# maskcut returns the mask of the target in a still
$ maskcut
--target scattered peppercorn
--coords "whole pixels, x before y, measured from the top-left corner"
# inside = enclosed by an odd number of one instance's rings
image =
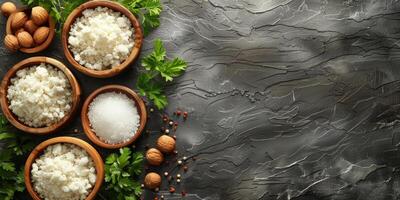
[[[171,126],[175,123],[173,121],[169,121],[169,125]]]
[[[187,159],[187,157],[185,156],[181,159],[184,161],[188,160]]]
[[[187,192],[186,194],[186,191],[181,191],[181,194],[183,197],[186,196]]]
[[[175,193],[175,191],[176,191],[174,187],[170,186],[169,189],[170,194],[171,193]]]
[[[188,170],[188,166],[186,164],[184,167],[183,165],[183,169],[186,173]]]
[[[169,129],[165,129],[165,133],[168,134],[170,133],[170,130]]]
[[[177,177],[178,179],[182,177],[181,176],[180,174],[177,174]]]
[[[152,108],[150,108],[150,112],[154,112],[154,109]]]
[[[181,165],[182,163],[182,161],[180,160],[178,160],[178,165]]]
[[[179,109],[177,112],[176,110],[176,115],[180,116],[181,115],[181,111]]]
[[[186,119],[188,116],[188,112],[185,111],[183,114],[183,117]]]
[[[177,179],[177,183],[180,183],[181,181],[181,179]]]
[[[164,176],[168,176],[170,174],[168,172],[164,172]]]

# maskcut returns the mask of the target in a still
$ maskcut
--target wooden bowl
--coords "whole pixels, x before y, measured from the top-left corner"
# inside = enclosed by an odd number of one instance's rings
[[[83,129],[85,133],[92,142],[101,147],[111,149],[115,149],[127,146],[131,144],[137,140],[140,136],[145,127],[147,120],[147,113],[145,105],[143,101],[139,96],[139,95],[130,89],[124,86],[118,85],[109,85],[100,88],[91,93],[89,97],[85,101],[82,110],[81,114],[81,118]],[[124,94],[134,101],[140,116],[140,124],[138,129],[135,134],[129,141],[121,143],[115,144],[110,144],[105,142],[98,137],[92,129],[90,123],[88,116],[89,106],[92,101],[100,94],[106,93],[109,92],[115,92]]]
[[[48,24],[44,25],[48,27],[49,27],[50,32],[48,37],[41,45],[30,48],[20,48],[19,51],[31,54],[43,51],[43,50],[47,49],[53,40],[55,35],[55,22],[49,14],[49,17]],[[6,27],[6,34],[14,34],[15,31],[18,31],[16,30],[12,30],[11,25],[12,20],[16,12],[15,12],[9,16],[7,20]],[[26,15],[29,16],[30,16],[31,9],[20,9],[17,11],[22,11],[28,14]]]
[[[2,111],[5,116],[11,124],[22,131],[34,134],[45,134],[54,133],[68,123],[77,111],[80,102],[81,90],[79,85],[76,79],[70,70],[62,63],[52,58],[46,57],[31,57],[20,62],[13,66],[5,75],[1,83],[0,90],[0,100]],[[31,66],[40,64],[41,63],[46,63],[59,69],[64,72],[64,73],[68,79],[72,89],[72,103],[71,110],[57,123],[47,127],[41,127],[37,128],[31,127],[18,120],[18,118],[9,108],[9,102],[7,98],[7,91],[10,84],[11,79],[16,75],[17,71]]]
[[[53,145],[59,143],[68,143],[76,145],[86,150],[92,159],[94,163],[97,175],[95,184],[91,191],[85,200],[90,200],[94,199],[101,186],[103,182],[104,176],[104,164],[102,159],[100,155],[96,150],[96,149],[86,142],[80,139],[72,137],[57,137],[45,141],[41,143],[37,146],[35,148],[30,154],[25,164],[24,173],[25,182],[26,188],[31,197],[35,200],[42,200],[33,188],[31,181],[31,170],[33,162],[39,157],[48,146]]]
[[[138,57],[143,41],[143,34],[138,20],[129,10],[118,3],[110,1],[98,0],[100,1],[90,1],[85,3],[74,9],[68,17],[64,24],[61,38],[63,47],[64,53],[68,61],[78,70],[86,75],[98,78],[106,78],[114,76],[121,73],[123,71]],[[98,70],[90,69],[79,64],[74,58],[72,53],[68,47],[68,41],[70,29],[76,19],[82,16],[82,12],[87,9],[92,9],[100,6],[109,8],[113,10],[121,13],[127,17],[131,22],[134,29],[134,39],[135,43],[132,49],[130,54],[126,60],[118,66],[105,70]]]

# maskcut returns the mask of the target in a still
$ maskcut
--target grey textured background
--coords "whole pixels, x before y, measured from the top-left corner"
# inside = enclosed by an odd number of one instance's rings
[[[399,119],[400,87],[399,76],[400,2],[396,0],[165,0],[161,26],[148,37],[144,44],[142,55],[151,49],[153,39],[159,37],[164,40],[170,57],[181,56],[189,62],[189,68],[185,74],[168,87],[169,105],[166,111],[170,113],[179,108],[189,111],[190,118],[176,131],[179,156],[196,156],[196,161],[188,161],[189,171],[185,173],[177,191],[187,191],[186,199],[259,200],[280,199],[313,200],[322,199],[377,200],[400,199],[400,153],[398,147],[400,143]],[[85,96],[100,86],[113,83],[123,84],[134,88],[138,62],[126,72],[114,78],[102,80],[87,77],[73,70],[84,89]],[[152,145],[159,134],[160,121],[158,114],[154,112],[148,126],[152,133],[141,138],[137,145],[142,150],[146,144]],[[1,47],[1,63],[0,74],[4,74],[11,66],[30,55],[8,53]],[[60,40],[56,39],[50,49],[37,55],[46,55],[66,62],[61,50]],[[170,196],[165,180],[161,192],[168,199],[181,199],[180,193]],[[59,135],[67,134],[75,128],[82,130],[78,118]],[[172,161],[159,171],[168,170],[177,174],[176,163]],[[0,31],[3,38],[5,21],[3,17]],[[153,193],[146,192],[145,199],[152,199]],[[76,135],[85,138],[83,134]]]

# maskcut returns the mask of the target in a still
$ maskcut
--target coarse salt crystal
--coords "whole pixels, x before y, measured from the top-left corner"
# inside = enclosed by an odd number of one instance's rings
[[[135,135],[140,123],[140,118],[134,101],[127,97],[125,94],[113,92],[107,92],[99,95],[93,100],[89,106],[89,110],[88,115],[91,127],[96,134],[99,138],[107,143],[114,144],[124,142],[129,140]]]

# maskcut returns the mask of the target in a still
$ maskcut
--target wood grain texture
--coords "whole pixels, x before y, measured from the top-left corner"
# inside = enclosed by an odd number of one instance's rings
[[[0,90],[0,101],[2,110],[5,116],[12,125],[21,130],[28,133],[37,134],[48,134],[53,133],[57,131],[69,122],[76,112],[79,107],[81,92],[80,86],[78,82],[72,73],[64,64],[59,61],[52,58],[46,57],[31,57],[20,62],[13,66],[5,75],[1,83]],[[19,70],[36,65],[42,64],[40,63],[46,63],[59,69],[64,72],[70,83],[72,91],[72,103],[71,110],[57,123],[47,127],[42,127],[38,128],[30,127],[19,121],[17,116],[9,109],[9,102],[7,98],[7,91],[10,84],[11,80]]]
[[[95,165],[96,173],[97,175],[95,184],[92,190],[87,197],[86,200],[90,200],[94,199],[101,186],[103,182],[104,176],[104,164],[102,159],[100,155],[93,146],[86,142],[80,139],[72,137],[57,137],[45,141],[36,146],[29,156],[25,164],[24,172],[25,182],[26,188],[31,197],[35,200],[42,200],[33,188],[31,181],[31,167],[36,158],[38,158],[48,146],[60,143],[67,143],[76,145],[84,149],[90,156],[92,158]]]
[[[31,54],[40,52],[48,48],[52,42],[54,38],[55,34],[55,21],[51,18],[53,17],[49,16],[49,19],[47,24],[43,25],[44,26],[48,26],[50,31],[49,30],[49,34],[47,38],[41,45],[30,48],[20,48],[19,51],[22,51],[20,52]],[[6,34],[14,34],[14,30],[12,30],[11,25],[11,23],[15,13],[12,13],[7,20],[6,25]],[[18,9],[18,11],[23,11],[28,14],[26,15],[29,16],[30,16],[31,9],[23,8],[25,9]]]
[[[106,78],[114,76],[119,74],[125,70],[138,56],[143,42],[143,35],[139,21],[137,19],[129,10],[118,3],[110,1],[90,1],[81,5],[71,12],[63,26],[62,36],[61,40],[63,46],[63,50],[66,58],[71,64],[75,68],[86,75],[98,78]],[[82,12],[87,9],[92,9],[100,6],[109,8],[113,10],[121,13],[127,17],[131,22],[134,29],[134,37],[135,43],[130,54],[126,60],[118,66],[112,68],[107,70],[95,70],[87,68],[79,64],[74,58],[72,53],[68,47],[68,41],[70,29],[76,19],[82,16]]]
[[[147,119],[147,113],[145,105],[142,99],[135,92],[128,88],[124,86],[116,85],[109,85],[100,88],[94,91],[85,101],[82,110],[81,114],[81,118],[83,129],[88,138],[94,143],[99,146],[104,148],[111,149],[116,149],[130,145],[138,139],[142,133],[146,125]],[[126,95],[135,102],[135,106],[137,107],[140,118],[140,124],[138,129],[133,137],[129,141],[121,143],[115,144],[109,144],[105,142],[98,138],[94,131],[92,130],[88,116],[88,112],[90,103],[99,95],[105,93],[109,92],[114,92],[121,93]]]

